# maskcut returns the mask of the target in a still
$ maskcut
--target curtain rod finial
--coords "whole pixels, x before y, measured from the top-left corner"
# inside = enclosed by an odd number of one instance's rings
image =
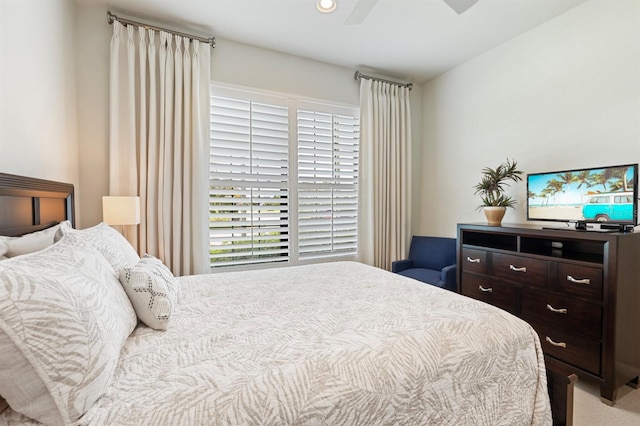
[[[359,71],[356,71],[354,75],[355,80],[361,80],[362,78],[379,81],[388,83],[399,86],[409,88],[407,89],[412,90],[413,84],[411,83],[403,83],[394,81],[371,76],[363,74]]]
[[[109,11],[107,11],[107,22],[109,25],[113,24],[113,22],[118,18]]]

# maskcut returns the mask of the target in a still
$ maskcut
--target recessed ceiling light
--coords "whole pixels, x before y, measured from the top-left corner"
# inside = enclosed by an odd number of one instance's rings
[[[327,13],[333,12],[336,9],[337,5],[336,0],[318,0],[317,4],[317,8],[320,12]]]

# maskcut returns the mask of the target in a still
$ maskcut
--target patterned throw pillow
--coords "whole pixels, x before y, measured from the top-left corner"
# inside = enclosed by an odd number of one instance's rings
[[[12,258],[0,262],[0,363],[0,393],[15,411],[44,424],[71,424],[81,419],[83,415],[102,395],[113,374],[124,342],[137,323],[135,313],[112,268],[97,251],[88,247],[78,247],[74,241],[63,236],[59,242],[38,252]]]
[[[85,229],[79,230],[72,228],[69,222],[62,222],[60,230],[62,235],[71,237],[79,245],[92,247],[102,254],[111,265],[117,274],[121,268],[135,265],[140,259],[138,255],[128,241],[117,231],[105,223],[101,223],[93,227]]]
[[[159,259],[146,254],[137,264],[129,268],[120,269],[120,281],[130,299],[138,318],[148,326],[157,330],[166,330],[172,313],[177,302],[179,287],[177,281],[167,267]]]

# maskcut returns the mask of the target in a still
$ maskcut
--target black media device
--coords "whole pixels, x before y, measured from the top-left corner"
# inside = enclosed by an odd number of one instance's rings
[[[582,220],[578,220],[575,225],[575,229],[578,230],[587,230],[587,224],[586,222]]]
[[[615,224],[601,223],[600,226],[601,229],[622,232],[626,233],[635,231],[634,230],[634,226],[633,225],[625,224]]]

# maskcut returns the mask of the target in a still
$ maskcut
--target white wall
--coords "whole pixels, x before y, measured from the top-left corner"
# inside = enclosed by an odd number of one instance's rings
[[[0,172],[74,183],[79,196],[78,151],[76,132],[76,121],[74,49],[75,6],[71,0],[0,0]]]
[[[108,135],[109,99],[108,95],[109,75],[109,46],[112,29],[106,22],[106,9],[79,6],[76,12],[78,95],[78,130],[80,145],[80,180],[84,195],[79,206],[84,216],[80,227],[86,227],[101,221],[101,196],[108,194]],[[332,65],[228,40],[217,38],[216,48],[212,50],[212,79],[220,82],[353,105],[359,105],[359,83],[353,77],[355,70]],[[421,91],[414,89],[412,93],[412,109],[414,142],[415,150],[420,151],[422,106]],[[126,16],[126,12],[117,14]]]
[[[423,88],[424,139],[420,185],[414,189],[420,215],[414,219],[414,233],[455,237],[457,222],[485,222],[482,212],[474,210],[480,201],[471,188],[479,181],[481,169],[486,166],[494,167],[508,157],[517,160],[521,170],[527,173],[640,162],[640,0],[591,0],[544,24],[426,83]],[[526,183],[517,183],[510,192],[518,201],[516,208],[508,210],[504,222],[526,222]]]
[[[83,196],[76,208],[82,212],[82,220],[78,227],[86,228],[102,221],[102,195],[108,195],[109,183],[107,172],[108,165],[109,111],[109,62],[110,40],[112,28],[106,21],[106,10],[80,7],[76,11],[76,49],[78,124],[79,174]]]

